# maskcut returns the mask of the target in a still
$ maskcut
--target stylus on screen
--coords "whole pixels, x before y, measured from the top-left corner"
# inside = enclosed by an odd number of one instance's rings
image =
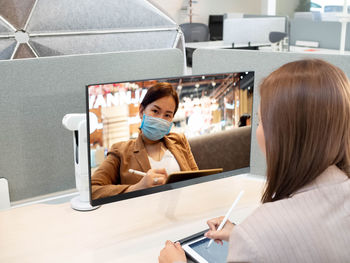
[[[244,190],[242,190],[237,197],[230,208],[226,214],[224,218],[220,224],[216,231],[220,231],[223,227],[228,219],[228,218],[230,215],[233,209],[237,204],[241,198],[244,193]],[[211,239],[208,244],[207,247],[208,249],[211,244],[212,244],[213,240],[214,239]]]
[[[144,172],[139,171],[132,169],[127,170],[132,174],[138,174],[136,175],[146,176],[146,173]]]

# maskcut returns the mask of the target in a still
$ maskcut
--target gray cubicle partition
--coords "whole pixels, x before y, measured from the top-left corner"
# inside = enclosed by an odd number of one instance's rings
[[[292,19],[290,22],[290,44],[294,46],[297,40],[308,41],[314,41],[319,42],[319,47],[327,49],[339,49],[340,47],[341,27],[341,23],[336,21],[316,21],[305,19]],[[345,50],[350,50],[350,32],[349,23],[347,23],[346,37],[346,41]]]
[[[0,61],[0,88],[1,92],[0,101],[1,124],[0,131],[1,152],[0,163],[0,177],[8,178],[11,202],[59,191],[70,189],[75,187],[72,132],[65,129],[61,124],[63,116],[68,113],[82,113],[86,112],[85,103],[85,85],[95,83],[134,80],[146,78],[156,78],[183,75],[184,57],[179,49],[164,49],[162,50],[141,51],[57,57],[7,61]]]
[[[287,21],[286,17],[271,16],[267,17],[256,17],[234,18],[230,18],[224,19],[223,32],[223,40],[226,45],[242,44],[261,45],[265,45],[270,44],[269,37],[269,33],[272,31],[285,32],[287,27],[286,28]]]
[[[258,87],[263,78],[283,64],[293,61],[305,58],[317,58],[325,60],[341,68],[347,75],[350,79],[350,55],[339,55],[321,54],[303,53],[281,52],[274,52],[239,50],[227,50],[199,49],[194,52],[193,59],[193,74],[197,74],[239,71],[255,71],[254,96],[252,134],[251,152],[250,161],[251,173],[264,176],[266,167],[265,164],[265,160],[258,147],[255,135],[257,124],[257,111],[260,99]]]

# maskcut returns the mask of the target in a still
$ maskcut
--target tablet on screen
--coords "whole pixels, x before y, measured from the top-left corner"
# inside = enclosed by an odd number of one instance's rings
[[[225,241],[223,241],[223,245],[218,244],[214,242],[213,242],[209,248],[207,248],[208,243],[211,240],[205,237],[201,237],[201,238],[191,241],[182,245],[183,248],[188,255],[197,262],[200,263],[225,263],[227,258],[228,252],[228,243]]]
[[[168,176],[166,183],[172,183],[190,179],[193,179],[199,177],[210,175],[223,172],[223,169],[221,168],[217,168],[213,169],[208,169],[192,171],[182,171],[173,173],[169,175]]]

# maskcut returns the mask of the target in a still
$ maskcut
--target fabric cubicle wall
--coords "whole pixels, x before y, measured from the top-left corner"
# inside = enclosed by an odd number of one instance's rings
[[[290,44],[294,46],[297,40],[306,41],[311,41],[318,42],[320,48],[331,49],[338,49],[338,51],[340,47],[341,31],[341,23],[337,21],[314,21],[310,19],[301,19],[295,18],[290,21]],[[349,23],[347,23],[346,37],[345,46],[345,50],[348,51],[350,50],[350,32]]]
[[[0,75],[1,83],[0,110],[2,122],[0,129],[1,152],[0,165],[0,177],[8,178],[11,202],[64,190],[75,188],[72,132],[65,129],[62,125],[62,117],[68,113],[85,113],[85,85],[89,84],[118,81],[135,80],[146,78],[157,78],[182,75],[184,62],[183,55],[179,49],[161,49],[163,50],[140,51],[84,55],[5,61],[0,61]]]
[[[243,71],[255,71],[253,116],[252,131],[251,152],[250,161],[251,173],[259,175],[264,175],[266,170],[265,159],[259,150],[255,135],[257,124],[257,114],[260,97],[258,90],[258,86],[264,77],[282,65],[292,61],[307,58],[317,58],[325,60],[341,68],[347,75],[350,79],[350,55],[339,55],[303,53],[283,52],[269,52],[261,51],[239,50],[230,49],[232,50],[219,49],[215,50],[211,49],[198,49],[194,52],[193,59],[193,74],[215,73],[222,72]]]

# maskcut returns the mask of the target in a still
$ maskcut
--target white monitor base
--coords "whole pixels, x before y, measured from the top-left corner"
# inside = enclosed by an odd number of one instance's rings
[[[77,196],[71,199],[71,207],[76,210],[81,211],[89,211],[94,210],[100,207],[101,206],[91,206],[89,202],[82,201],[80,200],[80,196]]]

